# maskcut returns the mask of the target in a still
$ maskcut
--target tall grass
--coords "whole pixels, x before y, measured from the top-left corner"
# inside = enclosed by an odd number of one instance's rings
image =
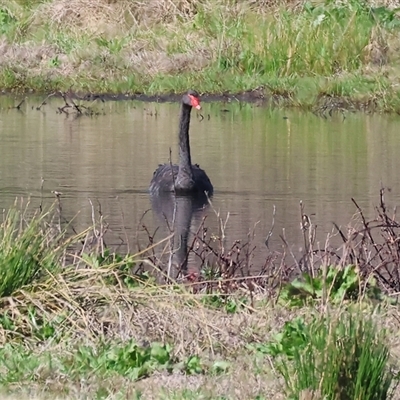
[[[0,297],[9,296],[15,291],[41,278],[49,272],[54,272],[59,268],[60,264],[59,260],[64,249],[59,246],[60,233],[49,225],[47,220],[50,213],[36,214],[28,218],[23,210],[22,210],[15,205],[3,214],[3,220],[0,226]]]
[[[339,68],[346,71],[355,71],[363,64],[363,51],[369,41],[375,22],[361,6],[337,5],[332,3],[315,7],[305,6],[301,12],[287,11],[282,9],[274,15],[251,13],[242,13],[237,16],[224,14],[220,11],[200,12],[195,17],[195,25],[199,32],[206,32],[208,37],[214,37],[216,44],[214,57],[220,71],[233,70],[238,73],[278,76],[282,77],[296,75],[315,75],[330,76]]]
[[[308,342],[305,347],[293,348],[293,361],[283,359],[278,368],[284,378],[289,395],[299,400],[299,395],[305,396],[306,393],[313,393],[317,398],[333,400],[383,400],[390,399],[393,393],[394,374],[389,364],[389,349],[385,341],[385,334],[378,329],[371,317],[365,315],[343,312],[331,318],[319,317],[309,325],[307,334]]]

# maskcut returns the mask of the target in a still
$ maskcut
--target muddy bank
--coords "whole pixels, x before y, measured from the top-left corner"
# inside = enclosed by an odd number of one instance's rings
[[[266,88],[262,87],[258,88],[237,93],[201,93],[201,98],[202,102],[219,102],[223,103],[238,102],[253,103],[261,106],[283,106],[288,107],[296,105],[291,92],[274,94]],[[361,111],[369,113],[379,111],[380,107],[376,98],[371,99],[369,98],[356,100],[341,96],[335,96],[327,94],[321,94],[315,101],[313,105],[305,107],[307,110],[322,114],[331,113],[335,111],[341,112],[348,111]],[[179,102],[184,92],[178,93],[151,95],[141,93],[131,94],[92,94],[71,93],[72,98],[88,101],[98,100],[103,101],[111,101],[134,100],[145,102],[154,102],[158,103],[173,102]],[[399,114],[400,110],[395,111]]]
[[[88,108],[82,105],[82,102],[89,102],[98,101],[102,102],[115,101],[139,101],[147,103],[158,103],[179,102],[184,92],[180,93],[173,93],[150,95],[142,93],[126,94],[100,93],[86,93],[70,91],[67,92],[57,91],[43,96],[43,101],[32,108],[39,109],[43,107],[48,99],[52,97],[59,98],[63,98],[65,103],[64,107],[59,108],[59,112],[64,112],[69,108],[74,109],[80,114],[84,108],[87,115],[93,115]],[[259,87],[253,90],[249,90],[238,93],[222,93],[218,94],[210,93],[201,93],[201,101],[207,103],[215,102],[226,103],[248,103],[256,106],[271,107],[299,107],[299,106],[290,93],[273,94],[267,89],[263,87]],[[357,111],[366,113],[383,112],[376,98],[368,98],[360,100],[355,100],[345,97],[335,96],[324,94],[317,98],[313,104],[306,107],[301,107],[306,111],[310,111],[322,117],[328,117],[334,113],[357,112]],[[15,105],[10,108],[20,109],[27,96],[21,95],[17,95],[17,99],[22,96],[22,100],[16,100]],[[29,95],[41,96],[41,94],[30,92]],[[3,91],[3,95],[12,95]],[[400,109],[394,111],[400,115]]]
[[[173,93],[153,95],[148,95],[143,93],[127,94],[90,94],[72,93],[73,98],[84,100],[118,101],[125,100],[136,100],[146,102],[156,102],[160,103],[171,102],[176,102],[180,100],[184,92],[180,93]],[[257,88],[257,89],[245,91],[243,92],[234,94],[230,93],[213,94],[207,93],[201,93],[201,100],[204,102],[232,102],[236,101],[240,102],[257,103],[267,104],[275,101],[274,97],[270,95],[262,88]]]

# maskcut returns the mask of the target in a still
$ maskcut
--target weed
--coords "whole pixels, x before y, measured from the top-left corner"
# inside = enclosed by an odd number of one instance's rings
[[[225,361],[216,361],[212,364],[212,368],[211,370],[213,374],[218,375],[223,373],[227,373],[231,365],[229,362]]]
[[[288,395],[297,398],[309,392],[335,399],[389,399],[396,385],[396,379],[390,367],[388,343],[395,343],[398,326],[397,308],[390,308],[386,302],[379,305],[379,310],[370,318],[371,303],[361,303],[360,298],[378,300],[398,284],[396,270],[381,271],[379,258],[384,248],[391,264],[398,259],[396,240],[399,224],[388,215],[382,192],[377,218],[368,223],[360,210],[361,228],[350,228],[348,237],[340,232],[349,249],[341,258],[332,251],[325,250],[323,259],[316,259],[312,240],[306,243],[305,253],[297,265],[307,271],[303,278],[284,285],[294,269],[284,259],[268,258],[261,276],[245,276],[243,272],[250,266],[251,244],[235,242],[230,246],[214,235],[200,230],[195,240],[201,245],[188,249],[196,253],[204,266],[209,265],[206,254],[212,252],[216,269],[207,276],[216,280],[166,284],[156,284],[159,270],[152,274],[143,270],[143,264],[156,265],[156,243],[135,255],[120,255],[106,248],[104,241],[104,222],[70,237],[61,222],[60,209],[36,214],[16,206],[4,214],[0,232],[0,249],[3,265],[9,267],[2,282],[5,295],[0,298],[0,384],[7,390],[18,388],[35,393],[47,391],[52,394],[62,391],[75,398],[86,397],[134,398],[138,396],[159,398],[166,383],[170,385],[166,396],[182,398],[180,388],[202,387],[202,391],[190,390],[186,396],[211,398],[240,396],[244,398],[278,398],[279,383],[273,371],[279,371]],[[286,296],[286,304],[312,305],[301,310],[302,318],[292,318],[300,312],[269,301],[274,293]],[[312,223],[302,209],[303,232],[312,231]],[[393,331],[377,330],[374,321],[379,319],[384,328],[390,326]],[[376,259],[364,259],[367,248],[369,255],[377,251]],[[271,359],[274,367],[264,362],[265,354]],[[281,332],[271,337],[277,326],[282,326]],[[375,227],[379,233],[379,244],[374,238]],[[336,259],[336,264],[329,262],[329,257]]]
[[[227,296],[217,293],[212,295],[204,295],[201,300],[203,304],[209,307],[219,309],[224,309],[228,313],[233,313],[237,312],[244,307],[247,301],[245,298],[240,299],[236,299],[231,296]]]
[[[204,370],[201,362],[201,358],[199,356],[193,355],[192,355],[184,362],[184,366],[183,368],[185,372],[186,373],[190,375],[193,374],[203,373]]]
[[[280,300],[291,306],[302,306],[315,299],[318,301],[323,300],[325,296],[328,301],[337,304],[345,300],[356,300],[363,295],[363,283],[358,270],[354,265],[349,265],[343,268],[339,268],[332,266],[327,267],[326,270],[320,270],[317,276],[313,278],[309,273],[304,273],[302,279],[297,278],[284,286],[280,294]],[[381,295],[380,289],[376,287],[376,282],[371,278],[366,297],[376,298]]]
[[[272,356],[285,355],[289,359],[293,359],[295,353],[304,348],[310,340],[308,329],[303,319],[299,317],[293,320],[285,322],[285,323],[281,331],[275,335],[274,340],[266,344],[259,344],[252,346],[256,351],[264,354],[268,354]]]
[[[76,371],[79,375],[89,373],[96,370],[102,374],[115,373],[125,376],[127,376],[131,379],[136,380],[148,375],[158,368],[172,368],[171,351],[170,347],[155,342],[145,347],[138,346],[134,341],[129,341],[121,346],[114,343],[100,345],[95,348],[88,346],[82,346],[78,347],[74,356],[67,360],[70,369],[70,373]]]
[[[61,64],[58,56],[56,56],[52,58],[49,62],[50,66],[53,67],[59,67],[60,65]]]
[[[15,25],[16,19],[10,13],[7,9],[0,8],[0,34],[6,34],[11,28],[14,23]]]

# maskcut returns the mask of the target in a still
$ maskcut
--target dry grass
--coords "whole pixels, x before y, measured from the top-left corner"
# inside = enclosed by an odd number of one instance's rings
[[[280,309],[266,316],[253,313],[251,308],[246,312],[227,314],[222,310],[209,308],[200,302],[202,295],[194,295],[190,291],[180,290],[176,291],[170,286],[142,286],[133,291],[126,288],[122,282],[118,282],[117,273],[110,268],[74,270],[76,268],[67,270],[58,276],[50,277],[46,282],[36,285],[34,291],[18,291],[14,296],[1,299],[1,309],[10,319],[18,321],[18,335],[22,334],[28,337],[32,334],[32,324],[27,311],[31,306],[36,309],[38,318],[44,321],[53,321],[62,315],[67,335],[96,339],[100,336],[112,339],[122,339],[134,338],[139,342],[160,340],[174,343],[176,355],[182,356],[207,350],[211,355],[216,353],[235,354],[247,341],[265,340],[270,330],[265,324],[283,322],[286,312]],[[4,344],[13,337],[14,332],[0,328],[0,343]],[[117,279],[117,285],[106,283],[111,280]],[[282,318],[276,318],[282,313]]]
[[[144,26],[148,27],[158,22],[169,23],[173,22],[182,17],[184,20],[193,15],[196,9],[196,2],[192,2],[187,0],[169,1],[150,0],[148,1],[133,1],[123,0],[119,1],[107,0],[100,0],[96,1],[86,0],[56,0],[49,3],[45,3],[36,10],[35,17],[35,24],[50,23],[67,30],[75,30],[83,28],[90,33],[99,34],[109,33],[118,34],[126,33],[126,30],[134,29],[139,26]]]
[[[134,393],[140,393],[143,399],[189,399],[202,398],[211,399],[220,396],[231,399],[250,399],[262,394],[265,398],[284,399],[282,382],[276,373],[268,356],[259,356],[247,349],[247,345],[268,342],[286,321],[303,314],[306,319],[316,312],[325,313],[325,307],[317,309],[289,309],[274,305],[260,293],[253,307],[246,307],[236,313],[228,314],[222,309],[209,308],[202,303],[200,295],[195,295],[180,287],[143,285],[134,290],[128,290],[121,284],[111,285],[104,283],[115,274],[111,269],[95,270],[74,270],[50,279],[30,292],[22,291],[9,298],[2,300],[2,311],[19,324],[19,333],[25,337],[25,346],[36,347],[38,341],[32,339],[32,324],[27,315],[27,308],[33,307],[37,310],[36,320],[53,321],[63,315],[65,322],[57,327],[57,336],[68,338],[60,341],[50,341],[39,346],[38,352],[45,351],[51,348],[53,353],[70,352],[71,343],[95,344],[101,338],[126,341],[133,338],[142,345],[156,341],[172,344],[174,356],[180,359],[197,353],[206,363],[225,359],[232,364],[228,372],[217,376],[211,374],[187,375],[180,372],[157,372],[141,381],[135,383],[124,377],[90,377],[78,386],[76,380],[54,375],[46,377],[46,389],[39,383],[20,382],[13,390],[23,393],[29,387],[30,398],[50,399],[49,393],[63,392],[67,394],[58,398],[92,398],[100,384],[110,389],[110,399],[117,399],[120,388],[124,389],[127,398],[135,398]],[[384,307],[374,316],[380,327],[388,329],[391,350],[394,360],[400,356],[400,341],[397,334],[399,326],[399,309]],[[2,329],[1,342],[19,341],[17,337]],[[37,373],[36,380],[40,382],[47,376],[46,367]],[[343,313],[343,309],[329,309],[332,315]],[[368,314],[373,310],[367,305],[362,305]],[[400,399],[399,390],[394,399]]]
[[[94,270],[70,270],[35,287],[33,291],[20,291],[11,297],[2,299],[2,312],[16,324],[12,331],[1,328],[0,340],[2,344],[19,341],[23,336],[25,346],[36,348],[35,328],[28,310],[35,309],[35,320],[52,322],[62,317],[64,322],[56,326],[57,337],[64,338],[59,344],[49,342],[43,349],[51,347],[53,353],[69,352],[70,342],[96,345],[99,338],[112,341],[135,339],[142,346],[155,341],[172,344],[174,357],[181,359],[197,353],[206,363],[218,360],[228,360],[233,364],[230,372],[221,376],[205,375],[190,376],[177,372],[170,374],[159,372],[138,383],[134,383],[124,378],[110,378],[100,383],[118,392],[120,387],[132,393],[140,391],[144,399],[173,398],[187,398],[181,393],[188,391],[198,392],[213,398],[224,395],[230,398],[252,398],[261,393],[275,395],[282,391],[281,383],[274,374],[268,359],[256,359],[246,348],[246,344],[266,342],[273,334],[292,315],[292,311],[279,308],[274,308],[261,305],[257,310],[249,307],[237,313],[228,314],[222,309],[206,307],[201,300],[202,295],[195,295],[181,287],[142,285],[135,290],[129,290],[122,284],[111,285],[106,283],[110,278],[116,278],[115,272],[110,268]],[[78,388],[75,380],[65,381],[58,376],[47,377],[47,388],[52,393],[58,388],[71,394],[64,398],[83,398],[87,395],[92,396],[99,384],[95,377]],[[44,388],[39,384],[28,384],[30,392],[39,395]],[[46,375],[46,367],[36,376],[39,381]],[[27,384],[22,382],[13,390],[24,390]]]
[[[167,49],[168,45],[166,42],[161,40],[158,49],[149,49],[148,46],[137,43],[129,43],[121,55],[126,65],[131,67],[134,71],[141,72],[145,71],[150,76],[154,76],[157,74],[177,74],[190,71],[193,72],[200,71],[212,62],[212,57],[210,49],[201,44],[191,51],[186,53],[169,54]],[[189,42],[196,43],[191,37],[196,35],[188,35],[185,39]]]
[[[31,42],[20,44],[11,44],[5,39],[0,39],[0,67],[6,67],[11,65],[13,60],[17,61],[27,67],[39,70],[46,66],[50,58],[54,56],[57,52],[56,46],[49,44],[43,44],[39,45]]]
[[[237,15],[250,10],[260,13],[273,13],[282,7],[293,10],[300,10],[306,0],[288,0],[284,1],[272,0],[244,0],[238,1],[216,0],[150,0],[146,1],[140,0],[99,0],[95,1],[89,0],[54,0],[43,4],[38,8],[35,14],[35,20],[37,24],[49,23],[68,30],[76,30],[82,28],[94,34],[110,32],[124,34],[128,30],[144,27],[150,28],[156,24],[180,24],[190,22],[197,13],[199,5],[206,10],[219,9],[221,13],[228,15]],[[385,6],[389,8],[399,7],[400,2],[393,0],[377,0],[369,2],[375,6]],[[317,5],[321,1],[315,0],[313,4]]]

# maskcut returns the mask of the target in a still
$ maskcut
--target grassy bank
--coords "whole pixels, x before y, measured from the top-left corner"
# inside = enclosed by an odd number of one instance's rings
[[[0,233],[0,394],[12,398],[181,399],[289,399],[316,400],[342,398],[352,400],[400,399],[397,370],[400,351],[397,271],[390,267],[400,258],[396,238],[399,224],[389,216],[382,194],[376,218],[369,222],[359,209],[361,226],[349,228],[341,256],[332,249],[316,250],[312,238],[313,222],[307,217],[303,227],[306,248],[304,256],[294,264],[304,273],[294,272],[285,255],[272,250],[266,260],[267,267],[258,276],[245,276],[235,269],[235,262],[247,271],[246,254],[239,255],[238,246],[227,249],[219,246],[218,234],[198,233],[199,251],[206,245],[214,248],[212,263],[205,263],[198,275],[174,281],[166,276],[166,266],[156,266],[156,256],[166,243],[155,243],[135,254],[120,255],[105,247],[102,215],[99,222],[79,233],[63,220],[58,202],[46,212],[18,203],[4,213]]]
[[[0,86],[5,90],[50,92],[54,90],[69,90],[88,93],[136,93],[157,94],[183,92],[190,86],[207,93],[238,93],[258,88],[257,96],[305,108],[358,108],[370,110],[400,111],[398,56],[400,21],[390,3],[373,4],[363,0],[294,2],[288,1],[284,4],[265,1],[256,2],[250,0],[156,1],[60,0],[36,1],[11,0],[0,2],[1,39]]]

